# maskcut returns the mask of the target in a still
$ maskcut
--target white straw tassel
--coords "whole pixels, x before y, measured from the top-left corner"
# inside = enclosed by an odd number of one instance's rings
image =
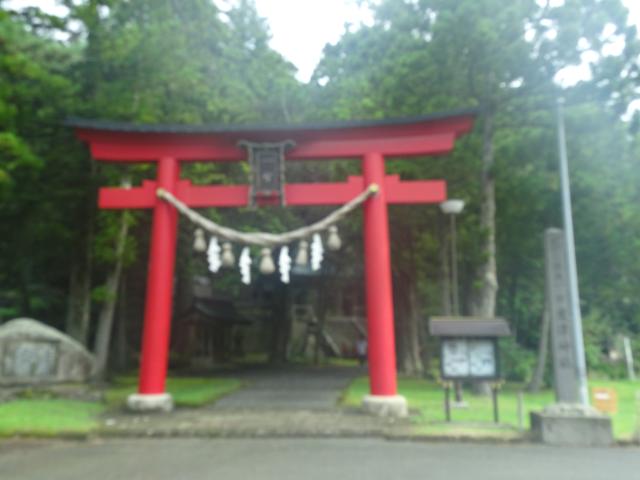
[[[220,251],[221,251],[220,246],[216,237],[211,237],[211,238],[207,252],[209,270],[214,273],[218,272],[221,266]]]
[[[280,250],[278,262],[281,281],[286,284],[289,284],[290,280],[290,273],[292,260],[289,254],[289,250],[288,246],[283,246]]]
[[[311,247],[311,267],[313,271],[320,270],[323,258],[324,250],[320,234],[317,233],[313,235]]]
[[[239,260],[239,264],[241,276],[241,282],[248,286],[251,282],[251,267],[252,261],[250,256],[250,252],[248,247],[244,247],[241,253]]]

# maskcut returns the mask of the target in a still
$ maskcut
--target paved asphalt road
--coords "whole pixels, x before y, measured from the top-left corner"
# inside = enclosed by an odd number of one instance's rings
[[[95,441],[89,443],[15,444],[0,444],[0,479],[5,480],[110,480],[249,479],[280,480],[377,479],[476,480],[583,480],[640,479],[640,451],[636,448],[583,449],[561,448],[527,445],[503,446],[464,444],[440,444],[393,442],[369,439],[156,439]]]

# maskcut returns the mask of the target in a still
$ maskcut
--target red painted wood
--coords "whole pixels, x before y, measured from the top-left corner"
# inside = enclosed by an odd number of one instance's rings
[[[238,131],[203,133],[156,133],[122,132],[83,128],[76,129],[77,136],[89,144],[93,157],[98,160],[133,162],[140,161],[158,162],[158,181],[146,181],[139,187],[129,189],[103,188],[100,192],[99,203],[101,208],[154,208],[145,312],[139,388],[141,394],[164,393],[168,355],[177,234],[177,212],[171,205],[155,198],[156,186],[171,192],[192,207],[222,207],[245,206],[248,202],[248,185],[214,186],[195,186],[187,181],[179,181],[179,161],[246,161],[246,151],[237,147],[238,141],[244,139],[258,142],[295,141],[296,147],[289,152],[286,159],[362,158],[363,177],[351,177],[343,183],[291,184],[286,186],[287,205],[333,205],[342,204],[355,197],[371,182],[381,186],[379,193],[364,203],[364,230],[367,318],[369,341],[369,361],[371,393],[375,395],[396,395],[397,389],[387,203],[434,203],[446,200],[446,184],[441,181],[401,181],[397,175],[385,176],[384,157],[441,154],[451,151],[457,138],[472,129],[473,115],[459,115],[454,117],[419,121],[413,123],[355,127],[335,127],[312,129]]]
[[[307,141],[300,140],[295,148],[287,153],[287,160],[329,159],[342,158],[359,158],[372,148],[388,157],[444,154],[452,150],[455,140],[453,132],[433,135],[410,137],[386,137],[374,139],[316,140]],[[191,144],[164,142],[166,141],[114,143],[91,143],[91,152],[93,157],[100,160],[137,162],[154,161],[166,154],[181,160],[194,161],[245,161],[247,156],[245,151],[223,141],[213,141],[209,139],[199,139],[198,143]]]
[[[100,142],[91,142],[90,146],[92,157],[98,160],[133,162],[146,162],[155,161],[165,155],[170,155],[180,160],[201,161],[246,161],[247,155],[245,151],[236,147],[235,143],[231,143],[226,139],[220,139],[194,138],[192,144],[178,137],[175,142],[170,141],[173,137],[163,138],[156,134],[158,138],[147,141],[136,136],[126,140],[116,139],[112,141]]]
[[[98,204],[101,209],[153,208],[156,204],[156,181],[150,180],[144,180],[141,187],[135,187],[127,189],[123,188],[103,187],[99,189],[98,198]]]
[[[363,176],[350,176],[346,182],[298,184],[287,184],[285,192],[287,206],[338,205],[346,203],[361,193],[365,188]],[[192,208],[215,207],[242,207],[248,205],[249,185],[243,185],[193,186],[189,180],[180,180],[177,185],[176,194],[179,199]],[[409,204],[438,203],[446,200],[446,182],[440,180],[422,181],[401,181],[398,175],[386,175],[385,180],[387,204]],[[99,207],[105,209],[152,208],[156,205],[156,181],[144,180],[142,186],[128,189],[118,188],[101,188],[99,192]]]
[[[382,186],[378,194],[368,199],[364,205],[364,244],[366,295],[370,389],[371,395],[388,396],[397,395],[396,363],[395,350],[393,304],[387,207],[386,194],[384,157],[377,153],[368,153],[363,160],[363,173],[365,184],[377,183]]]
[[[414,204],[439,203],[447,199],[447,195],[446,182],[441,180],[411,181],[401,181],[399,175],[387,175],[385,178],[386,204]]]
[[[205,207],[243,207],[248,205],[249,193],[249,185],[226,185],[204,186],[193,186],[189,180],[181,180],[178,186],[178,193],[177,197],[192,208]]]
[[[292,160],[298,159],[349,158],[359,158],[372,149],[387,157],[402,156],[434,155],[447,153],[453,149],[455,138],[453,132],[435,135],[408,137],[389,137],[340,140],[329,141],[325,140],[310,141],[302,143],[288,153],[287,159]]]
[[[154,209],[147,281],[147,286],[139,382],[139,394],[160,394],[165,392],[165,386],[171,325],[173,292],[173,284],[176,250],[178,213],[174,207],[164,201],[157,201]],[[176,192],[177,183],[179,176],[179,163],[175,158],[165,157],[158,162],[158,186],[170,192]]]
[[[359,158],[370,151],[376,151],[386,156],[403,156],[443,154],[452,150],[456,138],[470,130],[473,123],[473,115],[463,115],[455,117],[404,124],[321,129],[317,130],[261,130],[241,132],[236,131],[211,133],[163,133],[106,131],[81,128],[76,129],[77,136],[89,144],[94,158],[98,160],[133,162],[154,161],[165,156],[171,156],[180,160],[195,161],[246,161],[246,152],[237,146],[238,141],[244,139],[268,142],[291,140],[296,141],[296,147],[289,152],[287,159]]]
[[[314,205],[341,205],[351,200],[361,193],[365,189],[363,178],[359,176],[349,176],[347,182],[337,183],[290,184],[286,186],[285,196],[286,204],[291,206]]]

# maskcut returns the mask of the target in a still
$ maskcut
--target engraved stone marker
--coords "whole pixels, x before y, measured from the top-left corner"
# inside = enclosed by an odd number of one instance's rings
[[[606,446],[613,444],[613,437],[610,417],[599,412],[592,407],[581,403],[575,339],[572,328],[571,305],[565,239],[562,230],[552,228],[545,231],[545,259],[547,303],[551,322],[551,340],[553,356],[554,382],[557,403],[548,406],[539,412],[531,412],[531,429],[533,438],[548,444],[562,445]]]
[[[550,228],[545,231],[545,254],[546,286],[551,324],[551,338],[553,357],[554,383],[556,395],[557,403],[580,403],[578,373],[576,362],[576,351],[572,329],[570,295],[568,278],[567,259],[563,233],[561,229]]]
[[[54,342],[40,341],[18,341],[10,344],[3,359],[4,363],[3,370],[6,376],[21,378],[45,378],[54,374],[56,365],[57,355],[57,346]]]
[[[10,321],[0,326],[0,385],[14,385],[68,382],[83,382],[89,380],[94,364],[94,359],[83,346],[73,339],[53,328],[31,319],[22,318]]]

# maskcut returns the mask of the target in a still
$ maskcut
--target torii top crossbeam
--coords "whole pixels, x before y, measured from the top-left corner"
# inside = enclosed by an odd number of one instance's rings
[[[79,138],[90,143],[92,156],[98,160],[134,162],[155,161],[166,155],[183,161],[246,161],[246,153],[237,145],[239,141],[249,138],[257,142],[273,142],[291,138],[297,144],[287,155],[288,160],[311,159],[360,158],[373,150],[386,157],[435,155],[451,152],[457,138],[470,130],[473,124],[474,110],[460,110],[416,117],[368,121],[348,121],[284,126],[262,125],[232,126],[211,125],[197,126],[175,125],[144,125],[81,119],[69,119],[68,125],[75,127]]]
[[[438,203],[446,199],[446,183],[440,180],[402,181],[395,175],[385,175],[384,158],[448,154],[454,147],[456,139],[472,129],[475,111],[466,110],[409,118],[372,121],[352,121],[290,126],[209,126],[139,125],[80,119],[69,120],[68,125],[74,127],[79,138],[87,143],[95,160],[115,162],[157,162],[157,179],[144,181],[141,186],[130,188],[101,188],[99,206],[107,209],[154,208],[140,375],[139,393],[131,397],[129,403],[132,408],[165,408],[172,402],[165,389],[171,313],[177,226],[177,214],[174,207],[156,197],[156,189],[162,188],[191,207],[236,207],[249,205],[250,189],[248,185],[195,186],[180,177],[180,162],[209,161],[219,162],[246,161],[247,154],[239,142],[272,143],[292,141],[293,145],[286,153],[286,160],[358,159],[362,162],[362,177],[350,177],[346,182],[286,184],[283,191],[287,205],[332,205],[345,203],[361,193],[368,184],[378,184],[379,192],[364,203],[364,225],[368,350],[371,393],[364,404],[374,410],[406,412],[406,403],[397,394],[387,204]]]

